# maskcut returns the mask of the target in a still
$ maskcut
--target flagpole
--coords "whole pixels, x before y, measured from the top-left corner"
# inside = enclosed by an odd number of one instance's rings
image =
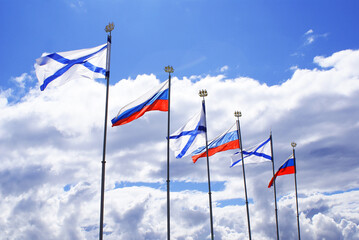
[[[175,72],[172,66],[168,66],[166,67],[165,68],[165,72],[169,73],[169,80],[168,85],[169,83],[168,98],[168,122],[167,141],[167,187],[167,239],[170,240],[170,170],[169,172],[170,166],[170,160],[169,162],[170,157],[169,155],[170,149],[169,151],[170,145],[170,107],[171,79],[171,73]]]
[[[208,181],[208,185],[209,193],[208,191],[209,197],[210,216],[211,237],[211,240],[214,240],[213,223],[212,203],[211,193],[210,176],[209,163],[208,146],[208,142],[207,131],[206,129],[205,133],[206,144],[207,162],[207,169]],[[202,102],[203,106],[204,114],[204,119],[206,128],[207,129],[206,116],[205,103],[205,97],[208,96],[207,90],[200,90],[199,92],[199,96],[203,98]]]
[[[295,185],[296,202],[297,218],[298,235],[298,239],[300,240],[301,239],[300,236],[300,229],[299,218],[298,201],[297,187],[297,183],[296,172],[297,172],[296,167],[296,162],[295,151],[295,147],[298,145],[294,142],[292,142],[291,145],[293,148],[293,156],[295,172],[294,171]]]
[[[101,189],[101,194],[100,215],[100,224],[99,239],[102,240],[103,238],[103,228],[104,222],[103,224],[104,214],[104,199],[105,177],[105,166],[106,162],[105,159],[106,149],[107,127],[108,104],[109,86],[110,64],[111,42],[112,41],[111,32],[114,28],[114,23],[110,23],[106,26],[105,31],[110,34],[108,34],[107,39],[107,48],[106,69],[106,100],[105,111],[104,132],[103,151],[102,168]]]
[[[278,218],[278,214],[277,203],[276,194],[276,190],[275,175],[274,162],[273,147],[272,132],[270,132],[271,155],[273,175],[274,180],[273,184],[274,188],[274,194],[275,206],[275,210],[276,226],[277,240],[279,240],[279,235]]]
[[[241,155],[242,163],[242,167],[244,183],[245,194],[246,204],[247,217],[248,227],[249,239],[251,240],[251,232],[250,223],[249,212],[248,201],[246,184],[245,171],[243,154],[242,147],[242,143],[240,127],[239,117],[243,116],[242,115],[240,111],[235,111],[235,113],[234,114],[237,119],[236,121],[237,125],[237,129],[239,138],[238,140],[239,142]]]

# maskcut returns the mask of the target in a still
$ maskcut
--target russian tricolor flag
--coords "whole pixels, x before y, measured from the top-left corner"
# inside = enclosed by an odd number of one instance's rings
[[[123,125],[132,121],[139,118],[145,114],[145,112],[157,110],[160,111],[168,111],[168,101],[169,85],[168,80],[164,82],[159,86],[149,91],[143,95],[139,98],[123,107],[119,112],[117,116],[111,120],[113,126]]]
[[[296,173],[295,172],[295,164],[293,155],[291,155],[282,165],[275,174],[270,181],[268,187],[269,189],[273,184],[273,183],[277,176],[285,175],[290,174]]]
[[[235,149],[239,148],[238,133],[238,132],[235,127],[235,125],[234,124],[231,128],[213,140],[208,144],[208,156],[212,156],[213,155],[219,152]],[[204,146],[197,149],[197,150],[192,153],[192,159],[194,163],[200,158],[205,157],[207,156],[206,153],[206,146]]]

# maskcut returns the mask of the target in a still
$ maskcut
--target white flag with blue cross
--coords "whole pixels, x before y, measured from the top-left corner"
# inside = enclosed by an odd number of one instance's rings
[[[202,105],[201,111],[190,119],[186,124],[170,136],[170,147],[175,153],[176,158],[181,158],[186,156],[190,154],[194,151],[199,147],[205,144],[205,131],[206,133],[204,105]]]
[[[272,161],[271,151],[270,138],[269,138],[257,145],[248,149],[249,150],[243,150],[243,157],[245,160],[245,164],[253,163],[257,163],[269,161]],[[233,154],[232,158],[232,162],[230,167],[234,166],[242,160],[240,151]]]
[[[86,78],[93,79],[100,78],[104,78],[106,74],[107,43],[93,48],[91,48],[71,51],[54,53],[43,53],[41,57],[37,59],[36,58],[35,69],[37,77],[41,84],[40,88],[42,92],[51,82],[51,86],[59,86],[71,80]]]

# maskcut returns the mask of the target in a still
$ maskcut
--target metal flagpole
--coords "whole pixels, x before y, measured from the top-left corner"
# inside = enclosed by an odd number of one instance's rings
[[[165,67],[165,72],[169,73],[169,79],[168,102],[168,122],[167,141],[167,239],[170,240],[170,170],[169,172],[170,167],[170,163],[169,158],[170,158],[169,154],[170,150],[169,151],[170,145],[170,107],[171,79],[171,73],[175,72],[174,71],[172,66],[169,66]]]
[[[238,132],[240,149],[241,153],[242,165],[243,174],[244,184],[245,193],[246,205],[247,216],[248,226],[249,239],[251,240],[251,232],[250,223],[249,212],[248,201],[246,183],[245,174],[244,161],[242,147],[242,143],[240,127],[239,117],[243,116],[242,115],[240,111],[235,111],[235,113],[234,114],[237,119],[236,121],[237,125],[237,130]]]
[[[277,239],[278,240],[279,240],[279,235],[278,218],[278,211],[277,207],[276,192],[276,188],[275,177],[274,162],[273,147],[272,136],[272,132],[270,132],[270,136],[271,152],[272,168],[273,172],[273,176],[274,182],[273,180],[274,192],[275,208],[276,225]]]
[[[114,28],[114,23],[110,23],[106,26],[105,31],[110,34],[108,34],[107,39],[107,49],[106,70],[106,83],[107,81],[106,89],[106,100],[105,111],[104,132],[103,152],[102,167],[101,189],[101,194],[100,215],[100,226],[99,239],[102,240],[103,238],[103,232],[104,204],[104,198],[105,176],[105,166],[106,162],[105,159],[106,149],[107,127],[108,104],[109,86],[110,64],[111,42],[111,32]]]
[[[211,193],[210,176],[209,163],[208,148],[208,144],[207,131],[206,129],[205,133],[206,144],[207,162],[207,169],[208,181],[208,185],[209,193],[208,191],[209,197],[210,216],[211,238],[211,240],[215,239],[214,238],[213,226],[213,222],[212,203]],[[204,119],[206,128],[207,129],[206,116],[205,103],[205,97],[208,96],[207,90],[200,90],[199,92],[199,96],[203,98],[202,102],[204,111]]]
[[[301,239],[300,236],[300,229],[299,218],[298,201],[297,187],[296,172],[297,172],[296,169],[296,162],[295,151],[295,147],[298,145],[294,142],[292,142],[291,145],[293,148],[293,155],[294,165],[295,173],[294,171],[295,182],[295,186],[296,202],[297,218],[298,235],[298,239],[300,240]]]

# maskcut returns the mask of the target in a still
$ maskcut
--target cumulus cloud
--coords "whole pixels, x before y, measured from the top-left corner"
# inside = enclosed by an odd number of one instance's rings
[[[293,68],[293,76],[282,84],[270,86],[248,77],[229,79],[222,75],[212,76],[191,76],[180,79],[173,77],[171,97],[171,130],[175,130],[199,110],[201,104],[198,89],[207,89],[208,93],[206,100],[208,131],[209,138],[215,137],[236,122],[232,112],[239,109],[242,113],[241,126],[244,147],[253,146],[273,132],[275,166],[279,167],[291,152],[290,141],[297,141],[297,157],[299,204],[302,235],[304,239],[357,239],[359,232],[358,204],[359,196],[357,175],[358,169],[356,139],[359,133],[359,109],[356,103],[359,98],[359,50],[345,50],[326,57],[321,55],[313,59],[318,68],[310,69]],[[11,89],[0,92],[0,146],[2,163],[0,167],[0,227],[9,239],[98,239],[98,234],[103,128],[105,105],[105,84],[85,79],[70,82],[58,88],[50,88],[41,93],[37,86],[27,91],[20,101],[10,102]],[[109,122],[106,162],[105,229],[106,239],[166,239],[166,152],[167,114],[162,112],[149,112],[141,118],[123,126],[112,128]],[[215,237],[219,239],[247,239],[245,206],[241,203],[222,206],[219,201],[244,198],[241,168],[229,168],[231,151],[211,157],[210,169],[212,182],[224,182],[223,189],[213,191]],[[189,189],[171,193],[171,234],[174,239],[208,239],[210,234],[208,204],[208,193]],[[253,239],[275,239],[275,230],[273,191],[266,187],[273,171],[269,163],[246,165],[246,173]],[[135,79],[124,79],[110,86],[109,119],[115,116],[120,108],[163,80],[154,75],[140,75]],[[296,238],[296,220],[293,175],[278,177],[277,184],[280,235],[283,240]],[[176,160],[171,152],[171,182],[203,183],[207,181],[206,163],[201,159],[194,165],[189,157]],[[159,183],[159,188],[146,186],[116,187],[118,182],[136,182]]]

